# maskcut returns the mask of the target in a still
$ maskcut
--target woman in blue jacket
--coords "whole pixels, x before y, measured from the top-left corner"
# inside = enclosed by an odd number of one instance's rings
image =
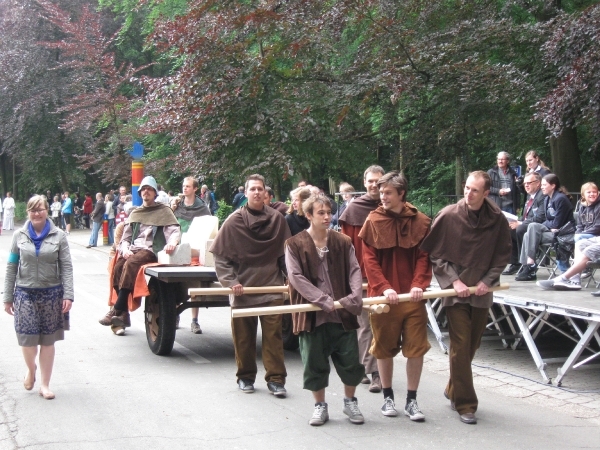
[[[532,281],[536,280],[537,265],[535,261],[537,250],[540,244],[549,244],[553,242],[555,234],[565,225],[569,222],[574,222],[573,211],[573,207],[568,196],[568,192],[565,188],[561,186],[558,176],[554,174],[548,174],[542,178],[541,188],[542,192],[546,197],[544,204],[546,215],[546,220],[542,223],[531,223],[528,227],[523,239],[523,243],[520,256],[520,261],[522,266],[515,279],[517,281]],[[561,271],[567,270],[568,266],[568,261],[558,261],[558,266]]]

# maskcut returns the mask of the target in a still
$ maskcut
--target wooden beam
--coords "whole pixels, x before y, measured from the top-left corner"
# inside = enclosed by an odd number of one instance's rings
[[[294,313],[304,312],[321,311],[320,307],[310,304],[298,304],[296,305],[288,305],[271,307],[245,308],[231,309],[232,318],[255,316]],[[423,299],[432,299],[446,297],[457,296],[455,289],[444,289],[446,290],[429,291],[423,292]],[[385,296],[378,297],[364,298],[362,304],[366,306],[384,304],[389,304],[389,301]],[[509,283],[503,283],[489,289],[490,292],[509,289]],[[399,302],[405,302],[410,301],[410,294],[400,294],[398,297]],[[335,309],[344,308],[337,300],[334,304]],[[474,294],[477,288],[476,286],[471,286],[469,290],[471,294]]]
[[[228,295],[233,294],[232,288],[189,288],[187,294],[191,297],[211,295]],[[288,293],[288,286],[267,286],[263,287],[244,287],[244,293],[249,295],[258,294],[284,293]],[[363,283],[363,290],[367,290],[367,283]]]

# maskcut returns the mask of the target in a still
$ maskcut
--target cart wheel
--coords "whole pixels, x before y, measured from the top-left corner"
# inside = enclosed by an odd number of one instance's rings
[[[172,350],[174,344],[176,331],[176,311],[174,295],[171,295],[172,287],[168,283],[164,283],[152,278],[148,285],[150,293],[145,300],[145,325],[148,344],[153,353],[157,355],[168,355]]]
[[[296,351],[299,347],[299,337],[293,333],[293,329],[292,314],[282,314],[282,332],[283,346],[285,350]]]

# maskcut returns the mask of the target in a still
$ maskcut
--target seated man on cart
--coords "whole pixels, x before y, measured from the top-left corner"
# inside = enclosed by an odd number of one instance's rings
[[[156,202],[158,191],[155,179],[151,176],[146,176],[139,185],[138,192],[142,197],[143,205],[132,212],[128,219],[123,232],[123,236],[118,251],[118,258],[114,264],[111,276],[111,285],[117,294],[117,299],[114,305],[99,322],[103,326],[131,327],[129,314],[130,306],[129,302],[133,292],[138,271],[143,265],[157,262],[157,253],[163,249],[167,254],[173,253],[180,239],[180,226],[170,207],[164,204]]]

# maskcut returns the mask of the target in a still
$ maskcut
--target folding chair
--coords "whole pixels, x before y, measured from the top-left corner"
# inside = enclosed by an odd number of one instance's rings
[[[540,244],[536,256],[536,261],[538,268],[543,268],[547,270],[549,275],[548,280],[556,276],[557,267],[556,254],[556,249],[555,247],[556,243],[552,242],[554,243]]]
[[[587,288],[592,281],[596,284],[596,289],[600,289],[600,281],[595,279],[595,274],[597,269],[600,269],[600,260],[597,261],[590,261],[586,264],[586,268],[591,270],[591,274],[587,280],[587,281],[584,287]]]

